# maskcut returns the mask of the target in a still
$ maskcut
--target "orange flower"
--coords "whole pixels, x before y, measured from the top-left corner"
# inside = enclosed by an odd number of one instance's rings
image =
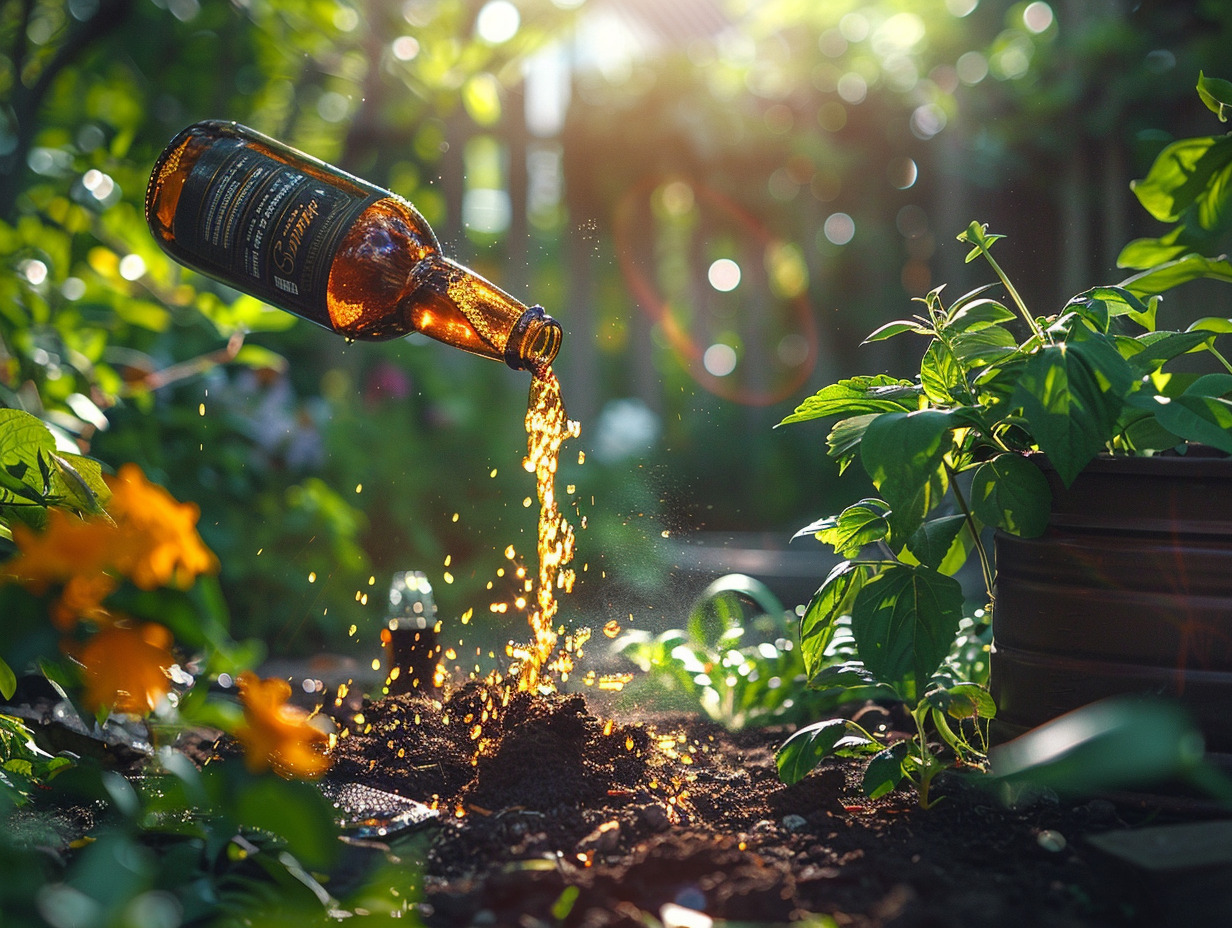
[[[235,735],[245,748],[247,766],[256,773],[272,767],[280,776],[316,779],[330,767],[330,759],[324,752],[328,739],[325,733],[311,725],[308,713],[286,702],[292,692],[288,682],[277,678],[260,679],[255,673],[245,672],[237,680],[244,708],[245,724],[235,731]]]
[[[163,626],[152,622],[135,627],[116,625],[102,630],[92,637],[80,651],[79,658],[83,666],[86,704],[93,710],[111,708],[118,712],[143,715],[154,709],[172,688],[167,672],[176,662],[170,651],[173,635]]]
[[[110,615],[101,603],[117,588],[117,580],[108,574],[100,572],[93,574],[79,574],[68,579],[59,598],[52,607],[52,620],[57,629],[64,632],[71,630],[79,619],[89,619],[101,624],[109,619]]]
[[[115,572],[127,577],[138,587],[149,590],[168,585],[187,589],[200,574],[217,569],[217,560],[195,531],[200,512],[195,504],[177,502],[165,489],[149,482],[135,464],[125,464],[115,478],[106,478],[113,494],[107,510],[115,520],[100,518],[86,520],[59,509],[49,509],[46,529],[39,534],[22,525],[15,525],[12,533],[20,554],[3,568],[3,575],[15,579],[40,595],[53,583],[89,582],[95,591],[102,589],[101,572]],[[66,596],[65,610],[56,616],[58,624],[72,619],[66,617],[73,605],[73,597]],[[109,590],[93,600],[96,607]],[[76,597],[86,592],[79,588]]]
[[[168,585],[187,589],[198,575],[217,569],[217,560],[198,535],[195,527],[201,511],[194,503],[179,503],[165,489],[148,481],[137,465],[127,464],[120,468],[117,476],[106,481],[113,494],[108,508],[119,528],[119,543],[114,554],[115,567],[141,588],[149,590]]]
[[[116,547],[115,527],[104,520],[85,520],[61,509],[48,509],[48,521],[44,531],[37,533],[21,523],[13,525],[13,539],[20,553],[4,567],[4,575],[15,579],[39,594],[44,593],[50,584],[66,582],[75,576],[96,574],[106,568]]]

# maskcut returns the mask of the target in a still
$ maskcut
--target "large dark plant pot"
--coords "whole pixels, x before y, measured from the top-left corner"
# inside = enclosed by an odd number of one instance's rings
[[[1232,459],[1218,455],[1196,455],[1096,460],[1067,488],[1045,467],[1055,497],[1048,531],[1041,537],[1026,540],[998,532],[995,543],[998,575],[990,685],[999,709],[994,736],[1003,740],[1105,696],[1128,693],[1148,693],[1178,698],[1188,707],[1206,736],[1208,752],[1232,757]]]

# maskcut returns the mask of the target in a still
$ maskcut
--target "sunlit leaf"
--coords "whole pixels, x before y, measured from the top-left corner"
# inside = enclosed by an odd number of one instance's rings
[[[16,675],[8,664],[0,657],[0,698],[7,700],[11,699],[16,691],[17,681]]]
[[[51,483],[53,494],[63,498],[66,504],[82,512],[92,515],[104,515],[106,501],[111,497],[111,492],[103,478],[101,464],[95,460],[78,455],[54,453],[48,456],[53,466]]]
[[[984,687],[973,683],[959,683],[952,686],[940,686],[932,688],[925,694],[925,699],[930,705],[954,719],[982,718],[986,719],[996,717],[996,704],[988,690]]]
[[[1155,411],[1156,418],[1165,429],[1185,440],[1203,443],[1232,454],[1232,402],[1219,397],[1186,394],[1174,398],[1159,397],[1160,404]]]
[[[908,541],[906,547],[919,562],[935,569],[939,569],[953,546],[958,536],[966,526],[967,521],[964,515],[951,515],[925,521]]]
[[[794,412],[782,420],[779,425],[835,415],[849,416],[869,413],[907,411],[916,408],[910,382],[885,375],[874,375],[842,380],[817,392],[803,401]]]
[[[848,732],[849,721],[840,718],[818,722],[800,729],[787,739],[778,749],[775,758],[780,780],[789,785],[797,783],[816,767],[821,760],[832,753],[835,746]]]
[[[1148,269],[1123,281],[1120,286],[1141,296],[1160,293],[1178,285],[1194,280],[1208,278],[1232,283],[1232,263],[1222,259],[1213,259],[1194,254],[1189,254],[1175,260]]]
[[[877,679],[893,684],[910,679],[919,687],[931,676],[949,652],[961,622],[964,597],[959,582],[924,565],[890,567],[866,582],[856,597],[852,611],[852,628],[860,658]]]
[[[892,534],[908,537],[938,503],[949,484],[943,466],[944,458],[953,445],[952,429],[954,424],[950,413],[939,410],[923,410],[911,413],[886,413],[869,423],[860,446],[860,456],[866,471],[891,509]]]
[[[837,421],[827,435],[827,454],[840,462],[840,473],[850,464],[869,424],[877,418],[878,412],[850,417]]]
[[[1221,122],[1226,122],[1228,118],[1228,113],[1232,108],[1232,82],[1223,79],[1206,77],[1204,73],[1200,71],[1197,91],[1202,102],[1215,113]]]
[[[869,573],[871,569],[849,562],[842,562],[834,568],[810,601],[801,619],[800,634],[801,654],[810,685],[814,685],[815,676],[825,667],[826,652],[833,639],[840,618],[850,612],[851,605]]]
[[[864,339],[865,343],[881,341],[905,332],[911,332],[922,335],[933,335],[932,328],[917,320],[898,320],[881,326]]]
[[[1021,455],[1007,452],[979,465],[974,472],[970,492],[970,504],[975,515],[984,523],[1022,537],[1038,537],[1048,526],[1052,494],[1048,483],[1040,469]]]
[[[906,776],[905,762],[910,755],[911,745],[910,741],[900,741],[874,756],[869,762],[862,781],[862,789],[869,798],[875,799],[894,791]]]
[[[1135,378],[1130,366],[1107,338],[1091,334],[1079,338],[1079,329],[1069,342],[1044,348],[1029,359],[1019,378],[1012,401],[1021,407],[1030,431],[1068,487],[1080,471],[1103,447],[1113,434],[1123,401]]]
[[[796,534],[814,533],[822,542],[833,546],[836,553],[848,557],[855,556],[863,546],[885,538],[890,527],[886,517],[888,508],[884,502],[874,499],[864,499],[846,508],[839,515],[822,520]]]
[[[1149,374],[1170,360],[1180,356],[1213,339],[1216,333],[1200,331],[1190,331],[1185,333],[1171,332],[1152,332],[1132,340],[1140,349],[1126,356],[1131,368],[1139,375]]]
[[[1227,169],[1232,162],[1232,137],[1196,137],[1178,140],[1167,146],[1157,157],[1145,178],[1132,183],[1131,188],[1146,210],[1155,218],[1164,222],[1176,222],[1190,206],[1198,205],[1200,209],[1211,202],[1210,184],[1214,175]]]
[[[955,392],[965,388],[964,370],[947,343],[940,340],[931,342],[920,364],[920,382],[926,395],[931,402],[939,406],[953,405]]]
[[[0,483],[5,491],[30,500],[41,501],[50,488],[43,481],[42,472],[46,465],[44,456],[54,453],[56,446],[54,437],[43,422],[31,414],[16,409],[0,409]],[[5,497],[0,493],[0,502]]]

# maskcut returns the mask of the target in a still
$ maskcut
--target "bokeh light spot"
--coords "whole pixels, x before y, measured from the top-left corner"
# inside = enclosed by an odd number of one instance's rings
[[[730,346],[722,343],[716,343],[706,349],[703,356],[703,366],[710,375],[717,377],[723,377],[731,374],[735,369],[737,361],[736,351]]]
[[[947,122],[946,114],[938,105],[930,103],[921,105],[914,110],[910,119],[910,127],[913,134],[918,138],[927,141],[943,130]]]
[[[1039,34],[1047,30],[1054,23],[1054,16],[1053,11],[1049,4],[1040,0],[1027,4],[1023,12],[1023,21],[1026,28],[1034,34]]]
[[[417,39],[412,36],[403,35],[395,39],[391,45],[391,50],[395,58],[400,61],[409,61],[414,59],[418,54],[420,49],[420,45]]]
[[[508,0],[490,0],[480,11],[476,20],[476,32],[483,41],[492,45],[499,45],[513,38],[520,26],[520,15],[516,6]]]
[[[838,95],[846,102],[850,104],[859,104],[866,98],[868,91],[867,81],[859,74],[854,72],[848,72],[838,79],[837,88]]]
[[[823,231],[827,240],[836,245],[846,245],[853,239],[855,232],[855,223],[851,216],[842,212],[837,212],[827,218],[823,226]]]
[[[728,258],[722,258],[712,262],[707,272],[708,281],[714,289],[723,292],[729,292],[733,290],[739,285],[741,278],[741,271],[739,265],[734,261]]]
[[[141,278],[146,272],[146,264],[139,254],[131,253],[120,260],[118,267],[119,273],[122,278],[129,281],[135,281]]]
[[[989,72],[989,66],[986,57],[978,51],[969,51],[959,57],[955,66],[959,79],[965,84],[974,86],[986,78]]]
[[[48,273],[48,267],[42,260],[32,259],[23,263],[21,267],[22,272],[30,284],[36,286],[41,285],[47,279]]]

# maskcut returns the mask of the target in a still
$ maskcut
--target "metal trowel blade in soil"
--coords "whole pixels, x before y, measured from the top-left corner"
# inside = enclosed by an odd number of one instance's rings
[[[387,839],[430,823],[438,819],[438,811],[420,802],[389,792],[352,782],[337,783],[327,781],[320,784],[323,793],[342,814],[342,827],[357,837],[369,839]]]

